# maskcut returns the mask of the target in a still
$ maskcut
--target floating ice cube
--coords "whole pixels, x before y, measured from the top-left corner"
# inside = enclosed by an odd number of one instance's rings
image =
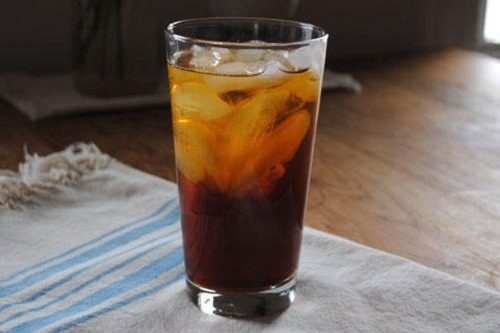
[[[291,94],[297,97],[304,102],[316,102],[318,99],[320,91],[320,78],[314,73],[310,71],[303,73],[294,75],[294,77],[285,83],[283,87],[289,90]]]
[[[204,51],[194,52],[192,53],[192,57],[190,61],[190,65],[196,68],[213,68],[219,65],[220,61],[214,53],[209,50],[202,50]]]
[[[215,58],[217,58],[220,62],[221,63],[230,61],[234,59],[234,52],[228,49],[224,48],[212,47],[210,50]]]
[[[248,63],[244,62],[229,62],[216,67],[214,70],[214,73],[223,75],[242,76],[251,76],[261,74],[265,69],[265,63],[259,62]]]
[[[262,154],[262,163],[269,163],[269,167],[276,164],[284,164],[293,159],[310,126],[311,118],[309,111],[303,109],[292,113],[279,124],[270,135],[269,140],[270,144],[267,151]]]
[[[322,72],[325,60],[326,41],[317,41],[310,45],[306,46],[290,51],[288,59],[292,65],[298,68],[310,69],[318,75]]]
[[[285,50],[270,50],[266,53],[265,58],[267,60],[273,60],[280,61],[283,59],[287,59],[288,57],[289,51]]]
[[[235,57],[232,51],[228,49],[215,47],[204,47],[197,45],[193,45],[191,48],[191,53],[192,57],[190,61],[190,65],[195,68],[205,69],[211,69],[225,62],[232,60]]]
[[[289,96],[289,92],[283,89],[277,89],[260,93],[245,102],[232,113],[224,127],[223,137],[224,147],[224,163],[233,172],[232,181],[233,185],[237,187],[239,183],[252,176],[252,170],[248,163],[255,157],[264,141],[265,134],[271,130],[278,114],[285,106]]]
[[[247,91],[259,89],[264,89],[275,86],[283,82],[285,78],[285,74],[276,67],[278,66],[271,66],[266,62],[260,61],[250,63],[232,62],[215,67],[213,72],[220,75],[207,75],[205,78],[205,82],[214,90],[219,93],[226,93],[230,91]]]
[[[231,137],[237,136],[241,136],[249,143],[255,142],[262,134],[271,129],[278,115],[287,108],[287,103],[290,93],[284,89],[274,89],[269,91],[265,91],[251,98],[234,111],[227,123],[226,129]]]
[[[173,112],[181,116],[192,117],[203,119],[214,119],[222,117],[231,112],[231,107],[221,99],[218,96],[212,89],[203,83],[195,82],[187,82],[182,84],[176,85],[171,89],[171,97],[173,108]]]
[[[232,193],[238,195],[244,195],[250,192],[256,192],[266,195],[273,189],[276,183],[286,172],[285,166],[287,162],[293,159],[310,126],[311,120],[310,114],[307,110],[303,109],[292,113],[288,116],[276,127],[272,130],[263,131],[253,147],[249,146],[246,151],[247,156],[238,159],[246,161],[234,176],[232,182]]]
[[[273,66],[279,69],[284,72],[289,73],[297,73],[306,71],[309,67],[301,67],[296,65],[292,63],[289,59],[290,52],[286,50],[272,50],[266,54],[265,59],[269,66]]]
[[[251,62],[255,62],[259,61],[263,59],[266,53],[266,50],[260,49],[241,49],[233,51],[235,61],[244,62],[248,63]]]
[[[287,59],[290,65],[298,69],[307,69],[311,67],[312,65],[312,56],[310,47],[301,47],[290,52]]]
[[[213,149],[216,145],[216,135],[208,127],[197,121],[186,119],[174,120],[174,140],[176,155],[176,164],[181,173],[193,183],[203,180],[206,174],[206,166],[216,164],[214,158]]]
[[[198,45],[195,44],[191,46],[191,52],[194,53],[202,52],[208,49],[206,48],[208,47],[205,47]]]

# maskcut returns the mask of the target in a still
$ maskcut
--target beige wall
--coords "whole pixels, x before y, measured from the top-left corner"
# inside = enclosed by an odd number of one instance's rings
[[[412,51],[454,45],[470,47],[474,45],[476,34],[479,3],[484,0],[365,0],[301,0],[295,19],[307,21],[325,27],[330,33],[329,58],[359,57]],[[69,70],[72,65],[72,38],[75,26],[75,14],[77,0],[17,0],[0,2],[0,70],[26,70],[38,72],[50,72]],[[213,8],[207,0],[165,0],[168,21],[189,17],[213,15]],[[270,14],[266,9],[266,2],[273,0],[255,0],[262,9],[251,11],[254,15],[263,10],[263,16]]]

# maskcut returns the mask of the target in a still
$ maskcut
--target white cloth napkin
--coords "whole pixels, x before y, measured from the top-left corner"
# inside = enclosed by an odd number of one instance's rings
[[[142,95],[106,98],[98,98],[85,95],[79,92],[74,85],[71,74],[36,77],[25,74],[17,74],[11,73],[0,75],[0,97],[11,104],[32,120],[36,120],[48,117],[84,113],[88,113],[123,110],[128,110],[136,108],[159,107],[165,106],[169,104],[168,87],[166,80],[157,92],[149,95]],[[361,92],[361,86],[351,75],[336,73],[325,69],[323,81],[323,89],[327,90],[340,88],[357,92]]]
[[[341,238],[305,228],[295,303],[283,314],[257,319],[234,319],[203,314],[188,300],[183,279],[183,271],[179,211],[174,184],[131,168],[103,154],[93,145],[79,144],[47,157],[28,156],[19,173],[2,172],[0,179],[0,332],[309,332],[455,332],[500,333],[500,293],[463,281],[396,256],[371,249]]]

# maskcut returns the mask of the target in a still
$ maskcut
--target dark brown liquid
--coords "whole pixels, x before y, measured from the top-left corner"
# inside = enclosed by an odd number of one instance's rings
[[[199,286],[219,291],[245,291],[260,290],[282,283],[294,275],[297,269],[309,172],[314,125],[314,120],[294,158],[286,164],[286,172],[269,194],[259,196],[255,192],[241,197],[230,197],[226,194],[215,192],[200,182],[193,184],[179,172],[178,178],[182,212],[182,222],[186,271],[189,279]],[[310,105],[309,110],[316,110],[315,105]]]

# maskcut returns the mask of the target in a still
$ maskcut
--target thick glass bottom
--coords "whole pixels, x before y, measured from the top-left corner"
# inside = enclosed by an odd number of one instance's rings
[[[254,292],[240,292],[236,293],[224,292],[219,292],[203,288],[195,284],[187,278],[186,279],[189,293],[192,300],[204,313],[238,317],[247,317],[264,316],[285,310],[295,299],[295,277],[289,280],[280,285],[262,291]]]

